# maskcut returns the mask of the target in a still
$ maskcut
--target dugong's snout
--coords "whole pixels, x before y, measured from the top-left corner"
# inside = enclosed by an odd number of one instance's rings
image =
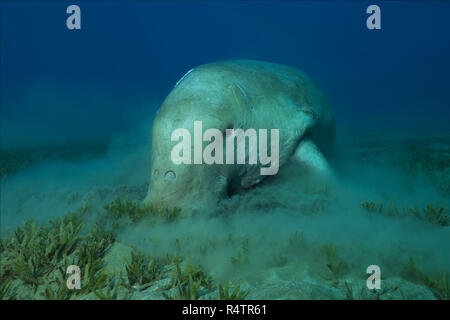
[[[214,187],[205,180],[204,168],[199,167],[192,165],[174,165],[169,167],[163,166],[152,169],[148,193],[144,203],[158,209],[169,209],[178,208],[184,211],[189,210],[195,210],[200,203],[207,204],[215,204],[218,200],[217,193],[213,192]]]
[[[175,168],[163,169],[157,168],[152,170],[151,175],[149,189],[147,196],[144,201],[145,203],[157,208],[169,208],[180,202],[180,195],[179,184],[177,184],[177,171]]]

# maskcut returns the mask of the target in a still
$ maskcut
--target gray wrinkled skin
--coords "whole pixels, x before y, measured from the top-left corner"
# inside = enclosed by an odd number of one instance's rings
[[[177,84],[162,104],[153,123],[151,172],[149,191],[145,202],[161,208],[178,207],[184,209],[202,208],[215,205],[235,192],[240,192],[257,184],[267,176],[260,175],[259,165],[226,165],[187,164],[175,165],[171,160],[171,150],[178,142],[171,142],[171,133],[178,128],[187,128],[193,137],[193,121],[202,120],[204,133],[208,128],[216,128],[225,133],[226,128],[259,129],[267,129],[270,140],[270,129],[279,129],[280,170],[291,157],[308,163],[309,167],[326,167],[326,162],[319,149],[323,152],[330,148],[334,134],[334,118],[326,98],[320,89],[307,74],[295,68],[271,63],[241,60],[231,60],[202,65],[188,72]],[[299,148],[302,144],[308,147]]]

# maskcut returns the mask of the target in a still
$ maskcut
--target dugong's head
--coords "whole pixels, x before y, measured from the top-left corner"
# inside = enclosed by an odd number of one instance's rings
[[[187,208],[191,209],[202,208],[206,205],[213,205],[226,195],[227,170],[232,170],[232,166],[224,165],[194,164],[195,151],[194,146],[196,140],[194,134],[194,121],[201,121],[203,134],[210,128],[218,129],[225,134],[227,128],[234,128],[236,121],[243,115],[238,115],[231,100],[231,96],[227,93],[228,87],[219,81],[212,81],[207,73],[203,75],[198,71],[194,71],[196,76],[176,86],[165,100],[154,119],[152,131],[152,153],[149,190],[144,202],[158,208]],[[177,163],[176,158],[186,156],[191,159],[191,164]],[[182,152],[178,149],[182,144],[186,147]],[[210,143],[203,143],[201,151],[204,147]],[[188,134],[181,137],[179,132]],[[189,149],[190,155],[184,154]]]

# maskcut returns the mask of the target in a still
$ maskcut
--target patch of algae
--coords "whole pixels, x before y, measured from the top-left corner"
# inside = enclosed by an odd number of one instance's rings
[[[176,209],[156,210],[125,199],[116,198],[112,203],[104,207],[105,213],[89,228],[81,221],[86,212],[70,213],[57,220],[52,220],[45,224],[40,224],[32,220],[27,220],[7,237],[0,240],[0,299],[43,299],[56,300],[79,299],[130,299],[142,297],[140,293],[165,279],[171,279],[164,285],[160,286],[159,291],[164,291],[160,298],[173,299],[196,299],[218,288],[213,279],[187,260],[181,265],[182,259],[175,254],[171,257],[168,252],[164,257],[153,257],[117,241],[115,236],[121,229],[121,220],[125,219],[132,224],[144,218],[156,223],[171,223],[177,219],[182,210]],[[68,276],[65,271],[69,265],[81,266],[81,289],[69,290],[66,284]],[[217,298],[244,298],[244,291],[236,290],[229,292],[230,287],[226,284]],[[105,219],[113,223],[104,224]]]
[[[116,198],[104,207],[102,212],[93,221],[85,218],[93,213],[92,205],[86,201],[76,213],[70,213],[59,219],[43,224],[27,220],[7,237],[0,240],[0,299],[140,299],[145,298],[168,299],[238,299],[259,297],[238,283],[226,281],[221,285],[198,266],[192,265],[187,257],[178,256],[179,252],[168,253],[164,256],[151,256],[117,241],[116,236],[126,225],[144,222],[150,227],[163,223],[174,223],[183,216],[178,208],[155,209],[129,200],[124,190],[125,196]],[[302,233],[295,233],[288,236],[276,252],[268,257],[268,265],[281,269],[289,267],[298,257],[299,252],[311,255],[314,269],[321,270],[324,283],[342,293],[336,297],[352,299],[372,299],[397,298],[401,289],[396,283],[384,291],[374,292],[359,288],[357,281],[351,278],[350,266],[346,265],[336,244],[325,243],[314,249]],[[449,226],[448,209],[437,203],[422,207],[400,208],[394,205],[366,201],[361,204],[362,208],[371,213],[384,214],[401,218],[411,218],[439,226]],[[238,273],[252,263],[252,250],[259,245],[246,238],[238,239],[231,234],[225,239],[211,239],[198,248],[200,255],[219,249],[224,245],[234,249],[234,254],[230,256],[229,265]],[[404,264],[401,279],[429,288],[437,299],[449,299],[448,273],[427,274],[411,256]],[[422,150],[410,164],[411,171],[423,170],[431,174],[448,175],[448,163],[441,155],[430,158]],[[81,290],[69,290],[65,284],[68,276],[66,272],[68,265],[81,265]],[[68,201],[75,204],[81,196],[75,193]],[[179,247],[183,246],[182,240],[176,239]],[[310,286],[314,281],[300,282]],[[317,282],[316,288],[325,287]],[[323,196],[329,196],[326,189]]]
[[[450,225],[450,217],[448,208],[441,206],[439,202],[435,204],[429,204],[426,206],[421,208],[417,205],[413,207],[408,207],[398,208],[395,204],[391,203],[385,204],[381,202],[366,201],[361,203],[361,207],[365,210],[369,212],[373,212],[390,216],[394,216],[394,217],[414,219],[435,225],[442,226],[446,227]]]

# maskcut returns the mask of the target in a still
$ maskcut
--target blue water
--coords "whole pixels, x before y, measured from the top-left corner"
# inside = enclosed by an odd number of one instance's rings
[[[80,216],[89,233],[94,222],[113,231],[112,251],[99,254],[102,262],[126,274],[124,258],[129,257],[132,246],[154,257],[171,257],[175,253],[199,266],[219,282],[231,281],[249,291],[248,299],[345,299],[346,293],[344,283],[351,282],[356,293],[365,288],[364,274],[368,265],[381,265],[385,288],[402,287],[403,293],[395,292],[388,299],[448,299],[448,288],[438,281],[450,272],[449,208],[450,204],[450,26],[449,21],[450,1],[211,1],[76,1],[81,9],[81,30],[68,30],[66,8],[75,1],[0,1],[0,25],[0,236],[5,238],[28,217],[44,223],[74,211]],[[227,59],[246,59],[273,62],[301,69],[318,82],[329,99],[336,118],[336,148],[328,160],[334,174],[326,181],[309,177],[300,165],[288,163],[273,180],[267,179],[253,188],[230,194],[215,207],[202,208],[201,214],[184,216],[169,223],[152,220],[152,215],[136,222],[122,212],[113,219],[105,207],[125,198],[135,202],[135,212],[147,194],[150,172],[152,121],[158,108],[177,82],[188,70],[204,64]],[[41,298],[49,283],[42,281],[37,290],[28,284],[20,269],[13,277],[6,266],[13,264],[19,244],[13,241],[0,243],[0,282],[7,278],[19,292],[19,298],[31,299]],[[366,7],[376,3],[381,9],[381,30],[367,30]],[[129,284],[120,289],[136,299],[165,299],[150,287],[140,292]],[[338,248],[337,256],[344,264],[341,274],[329,274],[333,248]],[[417,270],[435,278],[426,282]],[[242,255],[246,263],[233,263]],[[418,269],[411,267],[412,256]]]
[[[178,79],[188,70],[202,64],[219,60],[236,58],[262,60],[294,66],[306,71],[321,84],[333,104],[338,123],[362,127],[402,127],[422,133],[430,131],[448,131],[450,91],[450,43],[448,17],[450,2],[444,1],[431,2],[419,1],[380,2],[382,30],[366,29],[367,2],[353,1],[286,1],[179,2],[137,1],[83,1],[79,3],[82,15],[82,30],[69,31],[66,27],[66,7],[72,2],[58,1],[1,1],[1,64],[2,140],[3,145],[27,144],[27,137],[33,136],[33,143],[49,142],[107,140],[114,132],[129,127],[142,114],[153,113]]]

